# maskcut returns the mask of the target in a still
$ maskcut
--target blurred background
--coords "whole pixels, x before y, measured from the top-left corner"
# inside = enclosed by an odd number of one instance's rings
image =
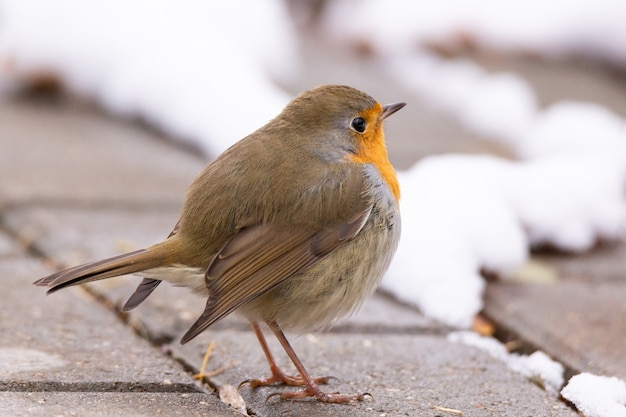
[[[626,30],[622,21],[626,6],[615,0],[557,0],[520,2],[483,0],[426,2],[351,0],[282,0],[211,2],[119,1],[91,4],[75,0],[63,0],[52,3],[40,0],[1,0],[0,5],[0,91],[5,98],[25,89],[54,90],[75,95],[115,114],[142,121],[176,139],[194,144],[210,158],[275,115],[292,96],[303,90],[322,83],[345,83],[365,90],[381,101],[408,101],[411,106],[391,123],[394,140],[389,143],[396,166],[406,169],[425,154],[449,151],[489,152],[511,156],[517,153],[513,145],[541,109],[564,99],[597,103],[622,116],[626,111],[624,67],[626,63]]]
[[[531,249],[545,248],[578,255],[605,242],[620,242],[626,234],[626,147],[624,118],[626,114],[626,4],[618,0],[496,0],[384,1],[362,0],[167,1],[153,0],[90,2],[75,0],[0,0],[0,125],[0,165],[4,146],[12,146],[6,126],[15,118],[15,103],[38,101],[57,108],[87,108],[135,123],[191,150],[206,162],[274,116],[295,94],[319,84],[338,83],[360,88],[384,103],[404,100],[409,105],[386,124],[391,161],[400,170],[403,193],[403,242],[385,283],[387,289],[448,324],[467,326],[482,306],[483,275],[515,276],[529,258]],[[72,150],[64,146],[45,156],[63,161]],[[97,136],[98,126],[87,126],[84,135]],[[456,290],[459,302],[448,302]],[[28,177],[28,166],[19,174]],[[19,175],[12,186],[19,188]]]

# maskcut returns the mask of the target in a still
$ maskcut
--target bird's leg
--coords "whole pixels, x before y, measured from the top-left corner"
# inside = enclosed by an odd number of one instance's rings
[[[280,369],[276,363],[265,338],[259,326],[258,322],[251,322],[251,325],[259,341],[267,360],[272,374],[270,377],[261,379],[252,379],[243,381],[239,386],[246,384],[249,384],[252,389],[261,386],[265,386],[275,384],[284,384],[292,386],[301,386],[305,385],[305,381],[299,376],[291,376],[286,374]],[[330,377],[321,377],[314,380],[319,384],[327,384]]]
[[[361,394],[347,395],[336,393],[329,394],[322,391],[314,378],[312,378],[299,359],[282,331],[275,321],[265,322],[275,335],[299,372],[305,388],[299,391],[284,393],[271,394],[268,399],[276,395],[281,399],[292,399],[312,397],[321,402],[338,403],[348,403],[354,401],[361,401],[367,396],[372,396],[369,394]]]

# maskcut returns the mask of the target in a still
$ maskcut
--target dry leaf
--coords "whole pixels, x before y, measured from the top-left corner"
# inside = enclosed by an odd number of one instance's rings
[[[241,396],[238,391],[233,385],[226,384],[218,387],[219,396],[220,400],[224,403],[228,404],[237,411],[242,414],[247,416],[247,408],[246,404],[244,400]]]
[[[487,319],[480,315],[476,315],[473,320],[471,329],[482,336],[492,336],[495,332],[495,326]]]

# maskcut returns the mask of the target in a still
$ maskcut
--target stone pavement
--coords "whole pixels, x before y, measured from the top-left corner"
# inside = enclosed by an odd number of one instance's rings
[[[237,317],[228,317],[183,347],[177,341],[203,309],[204,301],[181,289],[162,285],[141,307],[125,316],[117,311],[137,283],[137,277],[124,277],[66,290],[48,297],[31,282],[60,268],[142,247],[165,237],[174,225],[186,187],[206,163],[201,157],[136,124],[115,119],[74,100],[20,97],[0,102],[0,284],[0,415],[119,416],[177,415],[230,416],[238,414],[218,399],[217,389],[268,374],[263,354],[247,324]],[[448,329],[379,292],[353,318],[344,320],[328,333],[290,338],[311,373],[336,376],[326,389],[348,393],[369,391],[374,398],[355,405],[331,405],[305,401],[264,401],[269,394],[289,388],[239,389],[249,414],[261,416],[454,416],[435,407],[463,410],[464,416],[577,416],[572,408],[480,350],[447,341]],[[541,348],[568,367],[568,372],[588,371],[626,378],[626,360],[623,347],[626,288],[623,244],[598,249],[586,256],[572,258],[556,254],[541,254],[538,260],[558,272],[560,279],[552,284],[490,283],[485,311],[504,338],[513,338],[523,347]],[[415,120],[407,116],[390,126],[390,150],[396,164],[407,167],[427,150],[436,151],[500,152],[481,140],[468,143],[462,129],[440,114],[421,107],[416,98],[412,114],[420,114],[419,129],[443,129],[425,136],[423,148],[413,141]],[[221,370],[201,385],[190,376],[198,370],[209,342],[216,343],[207,370]],[[269,339],[282,366],[292,369],[275,341]]]

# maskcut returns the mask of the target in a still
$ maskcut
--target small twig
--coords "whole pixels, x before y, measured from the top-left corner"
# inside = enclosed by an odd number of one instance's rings
[[[235,365],[239,364],[241,362],[237,361],[235,361],[225,365],[204,375],[209,378],[219,374],[225,371]]]
[[[450,413],[458,415],[463,415],[463,412],[459,410],[450,408],[442,407],[435,405],[433,405],[433,408],[439,411]]]
[[[211,341],[204,356],[200,371],[200,372],[194,375],[193,376],[194,379],[201,381],[208,375],[205,373],[209,358],[215,344],[214,341]]]

